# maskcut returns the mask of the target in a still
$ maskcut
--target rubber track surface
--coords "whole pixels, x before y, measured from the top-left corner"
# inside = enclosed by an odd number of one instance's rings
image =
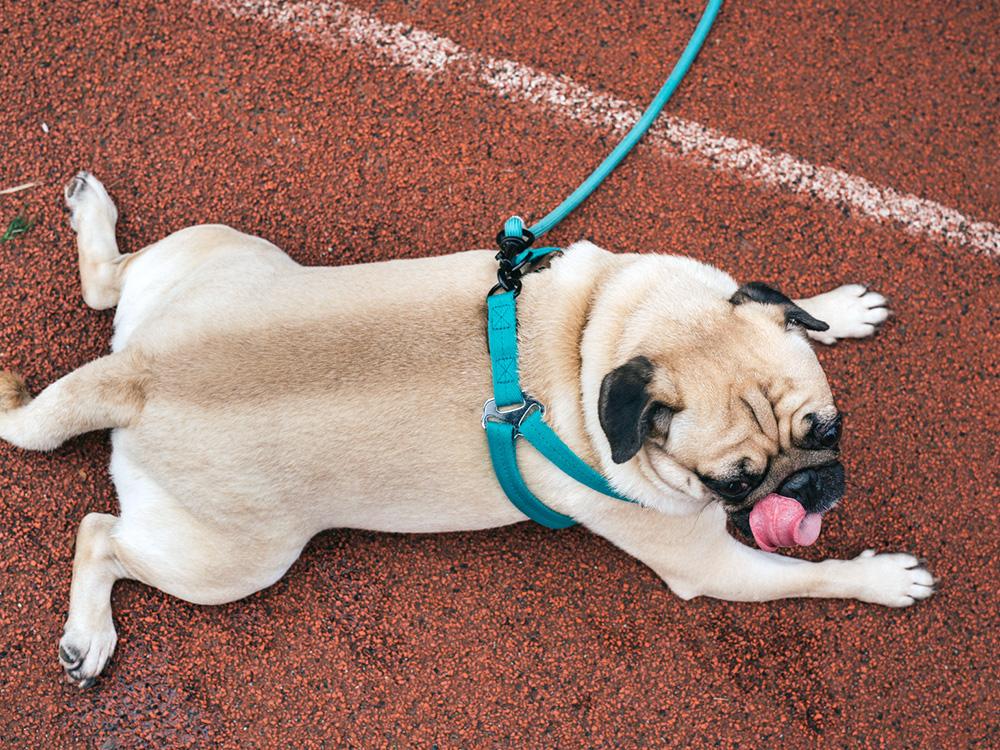
[[[130,581],[115,587],[118,653],[95,689],[81,692],[63,682],[55,651],[65,614],[75,530],[86,511],[115,511],[106,434],[86,435],[47,455],[0,447],[0,734],[6,747],[101,748],[227,747],[785,747],[984,748],[997,746],[997,263],[993,259],[856,217],[838,207],[764,188],[640,147],[595,198],[550,237],[557,244],[586,236],[613,250],[682,252],[718,264],[745,280],[770,280],[799,295],[849,281],[864,281],[890,296],[896,315],[874,341],[844,343],[820,354],[849,422],[844,447],[851,489],[808,557],[853,556],[868,546],[925,556],[941,583],[937,597],[902,612],[836,600],[756,604],[677,600],[650,570],[581,528],[555,533],[530,524],[480,533],[412,537],[335,530],[318,536],[282,582],[246,600],[217,608],[192,606]],[[3,224],[21,211],[37,220],[29,234],[0,246],[0,364],[23,373],[34,391],[107,350],[113,314],[89,311],[80,298],[71,232],[61,208],[61,186],[80,167],[105,180],[121,211],[120,243],[129,252],[189,223],[222,222],[268,237],[305,264],[335,264],[444,253],[488,244],[503,218],[516,209],[535,219],[573,187],[610,147],[602,133],[534,111],[445,76],[427,79],[367,59],[355,49],[311,44],[204,3],[6,2],[0,14],[0,188],[36,178],[41,186],[0,200]],[[727,5],[705,51],[667,111],[726,132],[940,202],[979,220],[1000,220],[1000,161],[997,157],[1000,25],[996,3],[770,1]],[[365,3],[356,7],[447,36],[469,50],[505,57],[637,103],[649,98],[693,26],[700,2]]]

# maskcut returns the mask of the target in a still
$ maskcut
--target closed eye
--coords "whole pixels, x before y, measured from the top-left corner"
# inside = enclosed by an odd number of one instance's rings
[[[700,477],[702,481],[707,487],[728,500],[739,500],[746,496],[753,487],[759,482],[759,478],[740,478],[729,480],[720,480],[709,477]]]

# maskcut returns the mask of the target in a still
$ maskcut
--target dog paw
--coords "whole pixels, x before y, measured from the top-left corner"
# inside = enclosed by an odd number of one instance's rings
[[[117,221],[118,215],[117,209],[102,183],[89,172],[81,171],[64,187],[65,203],[70,212],[70,223],[73,230],[79,233],[82,222],[97,220],[103,220],[110,221],[112,225]]]
[[[0,412],[12,410],[25,405],[31,401],[31,396],[22,378],[17,374],[3,370],[0,374]]]
[[[855,559],[848,561],[852,572],[854,591],[853,596],[860,600],[892,607],[906,607],[931,596],[935,591],[935,579],[916,557],[903,553],[891,553],[877,554],[872,550],[867,550]]]
[[[68,626],[59,644],[59,661],[65,671],[67,680],[74,683],[81,689],[91,687],[110,659],[115,649],[117,637],[113,624],[109,622],[107,626],[95,631],[72,628]]]
[[[863,338],[873,335],[877,329],[889,316],[886,297],[859,284],[852,284],[843,286],[807,300],[807,312],[830,325],[828,330],[819,332],[809,331],[810,337],[824,344],[834,344],[837,340],[845,338]]]

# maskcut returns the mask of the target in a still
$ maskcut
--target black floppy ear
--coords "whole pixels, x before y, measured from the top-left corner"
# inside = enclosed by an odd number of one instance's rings
[[[814,317],[797,305],[784,294],[761,282],[751,282],[740,287],[729,300],[734,305],[739,305],[749,301],[765,304],[776,304],[784,308],[785,320],[786,324],[793,324],[812,331],[824,331],[829,329],[828,324]]]
[[[801,326],[802,328],[813,331],[825,331],[829,329],[829,324],[814,317],[803,309],[793,303],[791,307],[785,309],[785,317],[786,323],[790,323]]]
[[[653,378],[654,366],[648,358],[639,356],[618,367],[606,375],[602,382],[599,400],[599,421],[612,449],[612,458],[615,463],[623,463],[635,456],[653,428],[665,434],[668,428],[672,411],[662,404],[653,401],[647,387]]]

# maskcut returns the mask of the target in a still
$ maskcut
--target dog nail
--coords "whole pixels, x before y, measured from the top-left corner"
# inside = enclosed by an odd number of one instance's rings
[[[63,646],[59,646],[59,658],[71,668],[77,666],[80,660],[79,656]]]

